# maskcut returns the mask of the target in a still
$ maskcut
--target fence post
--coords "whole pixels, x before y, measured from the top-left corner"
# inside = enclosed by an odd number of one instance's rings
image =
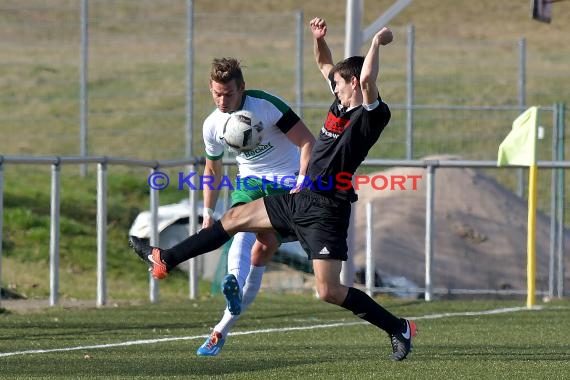
[[[58,303],[59,295],[59,252],[60,230],[60,158],[52,165],[51,178],[51,185],[50,234],[50,296],[49,305],[53,306]]]
[[[187,11],[186,15],[187,19],[187,64],[186,68],[187,74],[186,92],[187,96],[186,103],[187,143],[186,150],[186,158],[193,158],[193,89],[194,47],[193,43],[194,25],[194,0],[187,0]],[[195,299],[198,295],[198,280],[197,259],[193,258],[188,261],[189,299]],[[196,195],[194,190],[190,189],[189,198],[191,213],[189,221],[189,235],[196,233]],[[195,172],[196,166],[193,164],[189,166],[191,172]],[[191,182],[194,183],[194,175]]]
[[[296,110],[298,115],[302,118],[303,116],[303,84],[304,78],[303,74],[304,66],[303,62],[304,54],[303,55],[304,47],[304,40],[303,36],[304,28],[304,20],[303,22],[304,15],[302,9],[296,12],[297,37],[296,72],[297,72],[296,79]]]
[[[362,44],[363,36],[361,29],[363,0],[346,0],[346,7],[345,30],[345,45],[344,56],[345,58],[359,54],[360,48]]]
[[[107,293],[106,276],[106,255],[107,233],[107,162],[102,162],[98,164],[97,175],[97,257],[97,297],[96,306],[102,306],[106,304]]]
[[[519,40],[519,61],[518,84],[518,88],[519,108],[522,113],[526,108],[526,40],[524,37]]]
[[[80,54],[80,156],[83,158],[87,157],[88,151],[88,90],[87,86],[88,78],[88,6],[88,0],[81,0],[81,31]],[[87,164],[83,162],[80,166],[80,175],[84,178],[87,174]]]
[[[2,296],[2,252],[3,230],[3,193],[3,183],[4,179],[3,174],[3,159],[0,155],[0,304],[1,306]]]
[[[557,236],[557,208],[558,188],[557,184],[558,178],[558,169],[553,168],[551,171],[551,181],[550,228],[549,241],[550,239],[549,256],[549,267],[548,290],[548,295],[550,298],[554,297],[555,279],[556,275],[555,262]],[[558,110],[555,103],[553,107],[552,150],[551,157],[552,161],[556,161],[558,154],[558,136],[559,132],[558,121]]]
[[[366,205],[366,262],[365,281],[367,294],[372,297],[374,293],[375,283],[375,263],[372,246],[373,224],[372,205],[369,201]]]
[[[557,294],[558,298],[562,298],[564,291],[564,223],[565,201],[565,174],[564,169],[560,168],[558,170],[558,179],[557,183],[558,187],[558,232],[557,236],[558,260],[558,271]],[[558,117],[557,126],[559,131],[558,136],[559,141],[557,155],[557,161],[565,161],[565,148],[564,144],[565,138],[565,103],[558,103],[556,108]]]
[[[191,182],[194,186],[189,189],[190,218],[189,219],[189,236],[194,235],[197,231],[197,224],[198,220],[197,215],[197,201],[196,197],[197,193],[197,190],[193,190],[196,184],[195,181],[196,176],[192,176]],[[198,296],[198,273],[197,262],[198,258],[193,258],[188,261],[189,266],[188,270],[189,280],[189,299],[196,299]],[[193,164],[189,166],[191,173],[196,172],[197,165]]]
[[[193,59],[194,55],[193,41],[194,23],[194,1],[190,0],[187,0],[187,11],[186,16],[187,20],[186,41],[186,107],[186,157],[189,158],[193,156],[193,92],[194,84],[193,73],[194,63]]]
[[[348,250],[348,256],[347,260],[342,262],[342,267],[340,275],[341,284],[345,286],[350,287],[354,285],[354,245],[355,235],[354,230],[355,216],[356,208],[354,203],[352,203],[351,208],[351,212],[349,224],[347,240]]]
[[[426,227],[425,238],[425,301],[431,301],[433,288],[432,279],[433,240],[432,242],[433,234],[433,225],[434,217],[433,213],[434,209],[435,174],[435,167],[433,163],[428,163],[427,166],[426,200],[426,216],[425,227]]]
[[[150,204],[151,224],[150,245],[157,247],[159,246],[158,219],[159,195],[159,190],[151,187],[150,192]],[[151,272],[149,272],[149,297],[151,302],[154,303],[158,302],[158,291],[159,285],[157,280],[153,278]],[[151,174],[154,174],[158,166],[157,164],[155,167],[151,169]]]
[[[526,108],[526,40],[524,37],[519,40],[519,65],[518,82],[519,104],[520,113],[524,112]],[[517,195],[522,198],[525,192],[524,173],[524,169],[520,167],[517,171],[518,180]]]
[[[413,127],[414,111],[413,107],[414,103],[414,72],[415,54],[414,56],[415,48],[415,31],[414,27],[411,23],[408,27],[408,36],[407,81],[407,109],[406,116],[407,114],[406,125],[406,159],[411,160],[413,157]]]

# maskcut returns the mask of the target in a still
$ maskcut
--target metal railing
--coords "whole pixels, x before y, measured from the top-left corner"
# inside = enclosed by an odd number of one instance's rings
[[[188,167],[191,172],[196,172],[197,167],[204,164],[203,158],[196,158],[164,161],[131,159],[115,157],[66,157],[0,156],[0,285],[2,281],[2,227],[4,204],[3,200],[4,190],[4,176],[3,169],[5,165],[51,165],[50,236],[50,292],[49,303],[52,307],[58,303],[59,293],[60,191],[61,193],[60,170],[62,165],[97,163],[97,220],[96,224],[97,244],[97,306],[105,305],[107,301],[106,268],[107,222],[107,209],[108,195],[107,174],[109,165],[120,165],[144,167],[149,168],[152,174],[160,168],[179,167]],[[431,300],[433,294],[439,293],[454,294],[516,294],[521,292],[516,290],[508,291],[477,290],[471,289],[441,289],[433,287],[433,222],[434,205],[435,177],[438,169],[449,168],[497,168],[495,161],[437,160],[392,160],[370,159],[363,162],[363,167],[409,167],[424,168],[426,172],[425,259],[425,287],[412,289],[397,289],[425,294],[425,300]],[[563,295],[564,268],[562,264],[564,251],[563,239],[555,238],[553,242],[551,237],[551,246],[550,259],[552,263],[556,261],[554,255],[558,254],[558,273],[554,274],[554,264],[549,266],[549,277],[558,277],[558,297]],[[149,206],[151,217],[151,245],[158,245],[157,217],[159,202],[159,190],[150,189]],[[570,161],[539,161],[537,165],[539,169],[570,169]],[[189,276],[190,298],[197,297],[197,272],[191,270]],[[158,287],[156,281],[149,276],[149,300],[155,303],[158,299]],[[190,226],[197,220],[196,198],[189,189],[191,208]],[[367,291],[371,293],[375,291],[394,291],[394,289],[375,288],[371,282],[374,276],[367,276]],[[367,273],[374,273],[371,257],[367,259]],[[551,216],[551,224],[556,225],[557,222],[554,211]],[[226,166],[235,164],[234,160],[223,160]],[[368,216],[368,229],[373,222],[372,216]],[[517,167],[503,167],[499,170],[507,170]],[[548,295],[555,295],[552,286]],[[367,252],[372,252],[369,242]]]

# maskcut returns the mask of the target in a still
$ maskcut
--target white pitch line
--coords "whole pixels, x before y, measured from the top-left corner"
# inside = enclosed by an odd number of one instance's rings
[[[424,316],[416,317],[411,317],[410,319],[418,320],[423,319],[435,319],[448,317],[461,316],[470,316],[487,315],[507,313],[515,312],[519,311],[538,310],[542,310],[544,306],[538,305],[531,308],[525,307],[520,307],[502,308],[489,310],[485,311],[471,312],[461,312],[449,313],[433,314]]]
[[[109,348],[137,345],[152,344],[166,342],[204,339],[209,335],[194,335],[196,336],[174,337],[131,341],[115,343],[69,347],[49,349],[40,349],[0,353],[0,357],[6,357],[18,355],[38,354],[58,352],[63,352]],[[531,309],[524,307],[516,307],[495,309],[475,312],[464,312],[444,313],[413,317],[409,319],[419,320],[424,319],[434,319],[459,316],[469,316],[488,315],[533,310],[542,310],[543,306],[536,306]],[[253,334],[308,330],[317,329],[364,324],[369,322],[359,321],[357,322],[344,322],[307,326],[263,329],[230,333],[229,336],[249,335]]]

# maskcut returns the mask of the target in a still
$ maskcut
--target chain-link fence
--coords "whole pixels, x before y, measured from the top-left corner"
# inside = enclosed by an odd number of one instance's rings
[[[235,14],[189,12],[185,0],[141,1],[122,0],[44,1],[31,0],[23,3],[12,0],[0,4],[3,66],[1,99],[4,105],[0,123],[10,130],[0,142],[1,154],[81,154],[81,79],[86,79],[85,109],[87,154],[163,159],[178,158],[186,154],[188,124],[193,127],[192,149],[199,156],[203,148],[200,131],[202,120],[214,107],[208,91],[209,66],[213,57],[236,56],[243,62],[247,87],[265,89],[282,97],[294,106],[303,101],[301,112],[312,130],[317,132],[330,98],[326,86],[314,64],[311,36],[299,13]],[[494,158],[496,146],[506,134],[512,121],[527,104],[542,105],[549,112],[554,102],[564,101],[569,92],[560,79],[564,75],[570,52],[547,53],[527,50],[522,35],[520,40],[504,41],[450,38],[434,40],[409,28],[396,28],[397,42],[382,50],[380,84],[382,95],[394,110],[390,131],[384,138],[387,144],[371,153],[373,158],[406,158],[411,144],[413,159],[432,154],[452,153],[471,159]],[[328,39],[336,59],[342,58],[344,37],[342,28],[331,28]],[[552,129],[552,116],[546,113],[542,118],[547,136]],[[548,143],[538,157],[550,160]],[[191,111],[192,122],[186,121]],[[302,38],[298,38],[300,23]]]

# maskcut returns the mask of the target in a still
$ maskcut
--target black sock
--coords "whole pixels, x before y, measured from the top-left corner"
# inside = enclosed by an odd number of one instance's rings
[[[392,314],[377,303],[363,291],[350,287],[346,298],[340,306],[351,311],[360,318],[365,320],[387,332],[389,334],[397,333],[403,330],[402,320]]]
[[[218,220],[209,228],[202,229],[197,233],[189,237],[172,247],[161,252],[161,258],[165,263],[168,269],[170,269],[187,260],[212,251],[221,246],[232,238],[225,230],[222,225],[221,221]]]

